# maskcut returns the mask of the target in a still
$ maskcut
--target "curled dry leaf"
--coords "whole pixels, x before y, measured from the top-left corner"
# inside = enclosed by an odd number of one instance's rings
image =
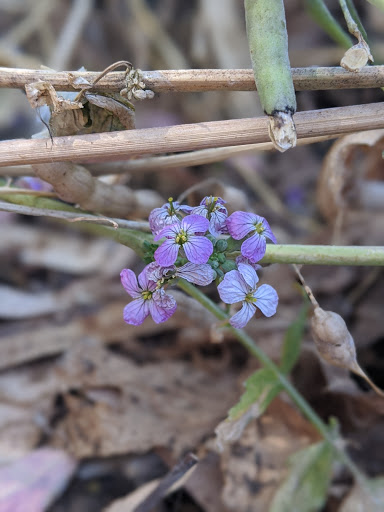
[[[47,105],[50,107],[53,115],[57,115],[66,110],[75,110],[83,108],[83,105],[81,101],[70,101],[70,100],[58,95],[51,83],[43,81],[40,81],[28,84],[25,87],[27,98],[32,108],[35,108]]]
[[[384,169],[382,155],[384,148],[384,130],[380,129],[348,135],[335,142],[325,158],[318,182],[317,193],[317,204],[322,214],[328,221],[333,222],[340,212],[354,211],[364,208],[369,209],[381,207],[384,205],[381,183],[384,179]],[[372,195],[372,184],[377,194]],[[366,156],[362,159],[361,152]]]

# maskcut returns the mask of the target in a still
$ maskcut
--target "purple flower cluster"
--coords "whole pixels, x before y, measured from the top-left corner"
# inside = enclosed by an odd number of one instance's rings
[[[227,304],[242,303],[241,309],[230,318],[231,325],[237,328],[243,328],[253,316],[258,308],[267,318],[275,314],[278,301],[277,292],[270,286],[265,284],[258,287],[257,271],[262,268],[257,262],[262,259],[266,251],[266,238],[276,243],[275,237],[268,223],[264,218],[252,213],[237,211],[229,216],[223,199],[219,197],[206,196],[197,207],[182,205],[171,198],[162,207],[154,209],[149,216],[149,222],[156,245],[145,242],[149,251],[146,257],[150,262],[137,277],[131,269],[124,269],[121,273],[121,280],[124,288],[133,300],[124,308],[124,320],[131,325],[140,325],[150,314],[156,323],[164,322],[173,315],[177,307],[175,298],[164,290],[180,277],[196,285],[206,286],[216,279],[221,300]],[[240,255],[235,253],[240,248]]]

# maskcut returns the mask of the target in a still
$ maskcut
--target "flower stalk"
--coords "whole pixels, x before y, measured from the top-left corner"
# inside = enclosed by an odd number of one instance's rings
[[[305,399],[295,388],[272,360],[258,347],[250,336],[245,331],[228,326],[227,328],[236,339],[254,356],[259,360],[263,367],[271,371],[278,380],[285,391],[303,414],[313,425],[327,442],[332,446],[341,462],[347,467],[365,491],[369,492],[369,485],[365,476],[360,470],[349,456],[344,450],[341,443],[336,442],[328,427],[316,413]],[[189,295],[195,299],[209,311],[219,320],[229,320],[228,315],[217,305],[213,302],[203,293],[190,283],[182,279],[178,280],[178,286]]]

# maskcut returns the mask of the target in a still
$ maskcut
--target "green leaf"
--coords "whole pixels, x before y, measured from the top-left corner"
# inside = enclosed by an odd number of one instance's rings
[[[332,474],[333,450],[332,446],[326,440],[312,445],[294,454],[290,459],[290,467],[288,475],[286,479],[274,496],[270,510],[270,512],[317,512],[324,504],[326,500],[328,488]]]
[[[282,351],[282,354],[280,367],[283,373],[287,374],[292,370],[300,354],[302,338],[305,330],[308,312],[310,308],[310,301],[307,299],[300,310],[297,318],[288,328],[285,334]]]
[[[263,413],[271,402],[277,395],[281,391],[282,387],[277,379],[269,369],[260,369],[251,375],[244,383],[246,390],[241,397],[238,403],[230,409],[228,418],[231,420],[236,420],[247,412],[249,408],[257,402],[258,406],[259,414]]]

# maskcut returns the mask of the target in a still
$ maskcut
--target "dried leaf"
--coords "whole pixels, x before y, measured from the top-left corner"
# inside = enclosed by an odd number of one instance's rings
[[[384,169],[382,155],[384,148],[384,130],[374,130],[347,135],[335,142],[327,154],[318,180],[317,199],[318,206],[323,216],[332,223],[340,212],[358,210],[362,207],[361,187],[365,179],[384,180]],[[358,153],[364,152],[366,156],[362,163]]]
[[[270,512],[290,512],[293,510],[296,512],[315,512],[321,509],[326,500],[328,488],[332,473],[333,450],[328,442],[324,441],[305,448],[291,456],[289,473],[286,479],[275,495],[271,505]]]
[[[39,81],[32,83],[26,84],[25,87],[27,98],[32,108],[35,108],[47,105],[51,108],[53,115],[58,115],[67,110],[75,110],[84,108],[82,102],[78,101],[70,101],[70,100],[58,95],[56,91],[50,82]]]

